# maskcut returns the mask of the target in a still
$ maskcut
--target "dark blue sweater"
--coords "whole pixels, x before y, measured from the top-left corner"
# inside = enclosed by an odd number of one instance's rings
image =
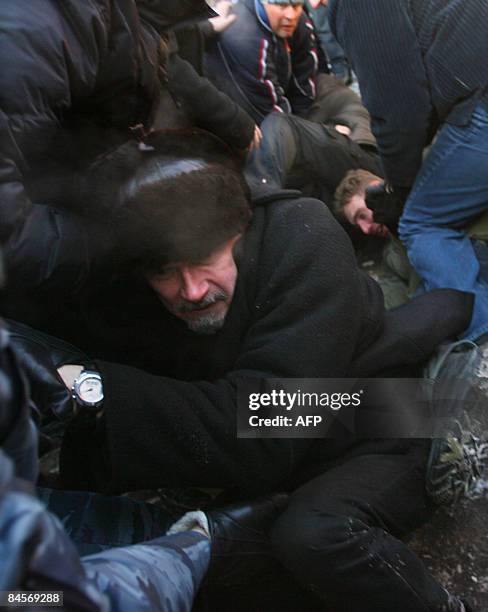
[[[346,50],[359,79],[363,101],[371,115],[373,132],[376,137],[387,177],[393,185],[411,186],[422,162],[422,152],[443,121],[459,125],[466,125],[478,100],[488,109],[488,0],[330,0],[330,20],[332,30]]]

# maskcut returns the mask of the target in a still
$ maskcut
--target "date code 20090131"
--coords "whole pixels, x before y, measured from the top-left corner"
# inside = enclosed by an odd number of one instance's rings
[[[59,607],[63,607],[63,591],[35,591],[13,590],[11,591],[0,591],[0,607]]]

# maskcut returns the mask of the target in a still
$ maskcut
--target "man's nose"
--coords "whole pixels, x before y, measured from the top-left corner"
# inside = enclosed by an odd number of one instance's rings
[[[203,299],[209,290],[209,286],[208,282],[203,275],[196,271],[188,269],[183,269],[181,272],[181,288],[180,292],[182,297],[187,300],[193,302],[197,302]]]
[[[291,5],[289,5],[284,7],[283,16],[287,19],[292,21],[295,17],[295,8]]]
[[[356,222],[359,228],[365,235],[369,235],[371,233],[373,226],[373,222],[369,220],[365,219],[360,219]]]

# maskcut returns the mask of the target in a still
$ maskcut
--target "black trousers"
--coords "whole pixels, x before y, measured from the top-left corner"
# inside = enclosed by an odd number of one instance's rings
[[[384,446],[385,453],[368,452],[368,444],[365,444],[365,455],[357,451],[334,463],[320,475],[312,479],[293,493],[288,507],[275,524],[271,533],[272,542],[278,559],[304,587],[313,592],[324,603],[324,609],[333,612],[413,612],[448,610],[448,594],[429,572],[422,562],[399,538],[414,529],[429,517],[431,510],[425,492],[425,466],[429,445],[429,441],[398,441],[396,448],[394,442],[378,441],[377,448]],[[371,452],[376,444],[370,443]]]
[[[330,203],[336,188],[349,170],[362,168],[376,174],[381,174],[378,156],[374,151],[362,148],[348,137],[325,125],[309,121],[296,116],[277,113],[270,113],[260,126],[263,135],[260,147],[250,152],[246,160],[245,175],[254,197],[260,197],[268,189],[275,191],[286,187],[300,189],[307,195],[320,198],[326,203]]]

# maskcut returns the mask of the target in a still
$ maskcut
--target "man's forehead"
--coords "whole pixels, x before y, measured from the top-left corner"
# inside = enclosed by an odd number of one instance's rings
[[[183,267],[192,267],[201,265],[217,259],[228,251],[232,249],[242,236],[242,234],[240,233],[232,237],[224,243],[213,249],[205,253],[201,253],[199,256],[195,258],[172,261],[162,264],[161,269],[167,270],[167,269]]]

